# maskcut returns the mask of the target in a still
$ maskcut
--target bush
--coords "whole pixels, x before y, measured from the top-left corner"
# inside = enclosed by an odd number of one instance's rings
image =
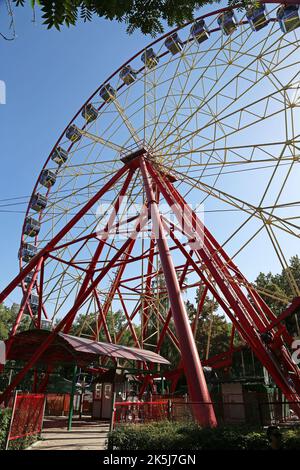
[[[6,439],[9,427],[11,415],[11,410],[9,409],[0,409],[0,449],[4,449],[5,447]]]
[[[300,450],[300,430],[298,429],[296,430],[289,430],[283,433],[283,448],[289,450]]]
[[[7,435],[9,428],[11,416],[11,409],[5,408],[7,409],[0,409],[0,450],[4,450],[6,442]],[[9,444],[9,450],[20,450],[25,449],[28,447],[38,439],[38,436],[30,436],[23,438],[12,441]]]
[[[155,423],[143,425],[131,425],[120,427],[109,433],[108,442],[108,448],[116,450],[148,450],[159,449],[163,451],[182,450],[267,450],[271,448],[265,430],[252,429],[246,426],[240,427],[218,427],[214,429],[206,428],[203,429],[195,423],[175,423],[166,421],[166,422]],[[296,449],[300,450],[300,430],[295,431],[283,431],[283,449]]]

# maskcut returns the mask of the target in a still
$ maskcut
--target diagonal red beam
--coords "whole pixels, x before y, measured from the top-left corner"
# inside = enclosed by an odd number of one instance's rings
[[[160,258],[164,274],[172,311],[176,330],[179,341],[191,400],[194,402],[193,407],[195,418],[198,422],[204,426],[216,426],[217,422],[200,360],[190,325],[185,307],[180,291],[180,287],[165,235],[157,203],[152,188],[150,176],[143,156],[140,160],[140,168],[142,173],[148,204],[151,215],[153,229],[159,251]]]
[[[85,301],[92,293],[96,287],[107,274],[109,270],[113,268],[114,265],[119,258],[127,249],[133,239],[146,223],[148,219],[143,208],[140,219],[138,223],[128,239],[125,242],[122,246],[102,270],[95,280],[92,281],[91,284],[83,294],[78,298],[76,302],[64,318],[59,323],[52,332],[38,348],[33,356],[24,367],[17,375],[12,382],[0,396],[0,404],[4,401],[25,376],[28,371],[32,368],[49,346],[53,341],[58,332],[62,330],[69,320],[74,316]]]
[[[130,170],[121,189],[116,201],[113,207],[108,221],[104,229],[99,242],[92,259],[81,286],[77,297],[80,297],[87,288],[94,274],[95,269],[104,247],[106,241],[109,235],[109,233],[119,211],[122,201],[122,199],[125,195],[127,191],[133,175],[133,171]],[[73,319],[72,316],[67,323],[64,328],[64,332],[68,333],[72,325]],[[105,318],[105,312],[101,311],[100,318]],[[100,300],[97,298],[98,302]]]
[[[35,268],[42,257],[46,258],[48,253],[54,249],[56,245],[86,213],[87,211],[91,209],[106,192],[128,171],[128,167],[124,166],[117,172],[114,175],[78,212],[66,225],[45,247],[40,250],[20,272],[8,285],[0,294],[0,303],[2,303],[5,299],[21,282],[26,276],[28,274]]]
[[[295,405],[296,412],[300,417],[300,378],[299,370],[297,370],[279,335],[277,335],[276,342],[268,348],[263,342],[261,335],[261,322],[257,320],[257,313],[253,308],[248,299],[244,302],[244,294],[238,291],[240,287],[230,276],[226,275],[226,265],[223,270],[220,265],[221,259],[215,262],[205,243],[197,251],[199,258],[203,260],[223,295],[226,298],[234,313],[235,325],[239,331],[243,330],[243,336],[258,358],[269,372],[275,382],[289,400],[293,401],[296,399],[299,403]],[[187,219],[187,211],[179,211],[166,188],[160,181],[160,190],[169,204],[173,202],[172,208],[187,237],[190,239],[192,231],[190,225],[190,220]],[[189,213],[190,217],[192,213],[190,209]],[[152,167],[153,174],[155,172]]]

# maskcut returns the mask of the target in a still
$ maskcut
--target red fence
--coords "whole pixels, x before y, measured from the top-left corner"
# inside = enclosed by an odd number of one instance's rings
[[[65,416],[67,415],[69,411],[70,401],[70,394],[56,394],[52,393],[46,395],[46,399],[45,414],[47,416]]]
[[[295,402],[278,401],[258,402],[246,402],[242,401],[222,402],[213,402],[219,425],[239,425],[245,423],[265,426],[273,424],[300,424],[300,421],[293,411],[293,406]],[[116,402],[114,408],[114,414],[113,423],[114,427],[121,425],[134,424],[139,424],[157,421],[161,421],[166,419],[176,422],[194,420],[193,406],[198,405],[204,405],[204,403],[193,403],[189,401],[183,401],[179,399],[155,401],[147,402]]]
[[[16,393],[13,404],[11,421],[7,440],[6,449],[8,446],[10,441],[38,434],[41,432],[42,428],[44,414],[45,398],[45,394],[32,394]]]
[[[152,402],[116,402],[114,407],[113,422],[114,425],[136,423],[147,423],[153,421],[160,421],[169,418],[169,403],[167,399],[162,401]]]

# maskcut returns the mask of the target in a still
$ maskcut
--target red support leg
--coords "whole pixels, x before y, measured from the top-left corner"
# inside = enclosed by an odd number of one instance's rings
[[[188,318],[184,303],[182,299],[179,285],[162,224],[157,204],[152,188],[151,182],[145,162],[141,157],[140,166],[143,177],[146,194],[153,224],[161,262],[164,273],[175,325],[181,348],[181,351],[191,399],[194,403],[193,408],[195,418],[202,426],[216,426],[217,422],[201,364]]]
[[[265,329],[268,320],[267,316],[258,317],[258,312],[249,301],[238,282],[230,272],[228,272],[228,267],[215,252],[215,249],[211,250],[210,237],[206,235],[202,247],[196,250],[199,258],[206,266],[229,305],[232,310],[230,317],[238,331],[242,332],[243,337],[261,362],[266,368],[279,388],[280,388],[290,402],[296,401],[294,407],[295,411],[300,417],[300,372],[296,369],[280,335],[277,336],[278,343],[274,341],[274,345],[266,346],[262,339],[261,334]],[[188,212],[189,217],[187,217],[187,210],[183,211],[178,205],[183,199],[171,184],[167,180],[163,175],[158,175],[156,171],[150,165],[152,177],[157,178],[157,183],[161,192],[173,210],[176,216],[181,228],[189,239],[191,238],[191,218],[196,221],[197,236],[201,235],[201,231],[203,231],[203,225],[190,208]],[[220,295],[215,298],[219,301]]]

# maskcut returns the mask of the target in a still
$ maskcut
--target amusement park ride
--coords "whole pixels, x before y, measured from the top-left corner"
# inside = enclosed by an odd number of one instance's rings
[[[36,329],[41,329],[47,320],[50,331],[1,397],[2,402],[38,362],[59,332],[69,333],[78,314],[95,319],[89,337],[97,340],[102,330],[108,343],[122,344],[123,331],[129,331],[136,348],[148,347],[151,324],[156,325],[154,350],[159,354],[166,336],[181,354],[181,361],[173,375],[174,387],[183,368],[195,417],[202,425],[215,426],[216,420],[203,370],[203,364],[218,368],[230,365],[236,334],[249,346],[300,417],[300,372],[291,355],[293,338],[283,322],[300,308],[300,287],[289,274],[294,296],[290,305],[284,304],[279,318],[272,312],[257,289],[246,279],[233,259],[233,253],[224,248],[228,241],[237,237],[249,220],[258,224],[255,233],[265,230],[283,267],[286,267],[284,251],[275,234],[281,231],[287,236],[298,237],[296,217],[292,217],[293,203],[289,204],[287,217],[283,217],[281,199],[287,187],[288,179],[299,163],[299,108],[300,104],[299,7],[292,1],[278,7],[255,4],[242,12],[239,5],[209,13],[163,36],[135,55],[106,80],[87,101],[68,125],[52,150],[35,185],[24,222],[19,256],[20,272],[0,295],[1,303],[16,289],[22,289],[23,296],[18,315],[7,344],[7,358],[23,316],[29,314]],[[215,300],[233,327],[228,351],[211,358],[199,358],[194,333],[207,295]],[[232,231],[220,244],[194,207],[194,203],[205,200],[205,209],[212,202],[215,213],[224,204],[240,214],[239,225],[221,222]],[[190,324],[183,295],[191,289],[200,288],[197,316]],[[109,329],[107,317],[113,306],[122,310],[127,322],[117,334]],[[249,169],[251,183],[245,186],[232,179]],[[267,179],[253,177],[253,167],[262,175],[267,166]],[[164,277],[162,292],[154,288],[155,280]],[[152,381],[150,373],[144,377],[141,393]],[[242,251],[255,237],[251,235],[240,244]],[[162,295],[169,300],[165,311],[161,305]],[[231,172],[230,181],[225,175]]]

